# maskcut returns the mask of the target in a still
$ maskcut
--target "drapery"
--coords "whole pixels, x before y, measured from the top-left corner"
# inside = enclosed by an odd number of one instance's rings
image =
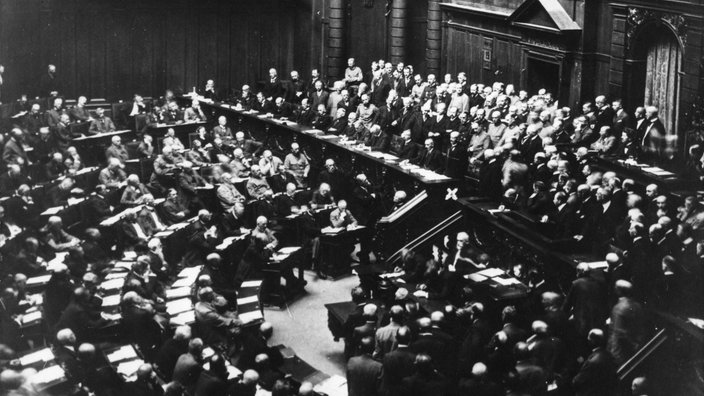
[[[668,145],[672,149],[676,140],[675,130],[677,95],[677,86],[678,72],[680,65],[681,53],[679,43],[673,35],[662,31],[648,49],[646,63],[647,63],[644,101],[646,105],[651,105],[659,108],[659,117],[666,129]]]

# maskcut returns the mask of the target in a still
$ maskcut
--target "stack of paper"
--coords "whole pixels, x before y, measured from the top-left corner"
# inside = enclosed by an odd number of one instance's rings
[[[191,289],[188,287],[180,287],[182,288],[178,288],[166,290],[166,298],[170,300],[173,299],[185,297],[189,296],[191,293]]]
[[[124,282],[125,282],[124,278],[115,278],[117,279],[112,279],[105,281],[101,283],[100,288],[104,290],[113,290],[120,289],[124,286]]]
[[[132,345],[126,345],[113,352],[107,355],[107,358],[110,363],[114,363],[119,362],[130,359],[134,359],[138,357],[137,353]]]
[[[259,320],[263,320],[263,316],[260,310],[256,310],[251,312],[242,313],[239,315],[239,319],[245,324],[246,324]]]
[[[23,366],[27,366],[33,364],[37,362],[48,362],[54,360],[54,355],[50,348],[45,348],[40,350],[23,356],[19,358],[20,364]]]
[[[260,286],[262,282],[261,280],[250,280],[242,283],[241,288],[251,288],[260,287]]]
[[[31,382],[36,385],[40,385],[49,384],[53,382],[60,381],[64,380],[66,378],[64,370],[59,365],[55,365],[44,369],[31,376]]]
[[[520,284],[520,281],[513,277],[509,278],[494,277],[493,280],[500,284],[504,286],[508,286],[516,284]]]
[[[22,324],[26,324],[37,321],[42,319],[42,312],[40,311],[36,311],[22,315]]]
[[[195,322],[195,313],[192,309],[191,311],[187,311],[175,316],[171,317],[170,322],[173,325],[179,326],[182,325],[189,325]]]
[[[314,391],[319,394],[323,394],[329,396],[347,396],[348,392],[346,379],[343,377],[338,375],[334,375],[318,384],[314,387]]]
[[[488,268],[481,271],[478,271],[477,274],[490,278],[493,278],[504,274],[506,273],[502,270],[497,268]]]
[[[139,368],[145,362],[140,359],[134,359],[136,360],[127,361],[119,364],[116,369],[117,373],[122,375],[129,380],[133,380]]]
[[[191,300],[187,298],[184,298],[172,301],[166,303],[166,310],[171,316],[176,315],[193,309],[193,305]]]
[[[46,274],[48,275],[44,275],[28,278],[26,282],[27,286],[38,285],[42,285],[48,283],[52,275],[50,274]]]
[[[121,299],[119,294],[113,294],[115,295],[110,295],[103,297],[102,303],[102,307],[111,307],[118,306],[120,303]]]

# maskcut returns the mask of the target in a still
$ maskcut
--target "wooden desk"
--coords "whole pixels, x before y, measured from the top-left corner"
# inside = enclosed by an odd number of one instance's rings
[[[445,191],[447,187],[456,185],[459,180],[442,177],[437,179],[423,176],[406,170],[393,161],[386,161],[375,152],[358,150],[341,143],[335,135],[321,135],[309,133],[313,128],[300,125],[290,121],[266,117],[260,114],[235,110],[233,106],[205,102],[201,102],[203,108],[212,113],[214,118],[223,115],[227,117],[230,125],[235,125],[240,130],[248,131],[255,139],[264,142],[265,146],[279,147],[281,151],[287,151],[290,143],[296,141],[303,145],[302,149],[314,163],[322,165],[326,158],[335,158],[344,169],[352,169],[356,172],[363,172],[373,180],[388,186],[404,186],[405,191],[416,193],[422,188]]]
[[[653,173],[646,171],[647,167],[627,163],[623,160],[614,158],[596,157],[592,157],[590,163],[595,169],[605,172],[612,171],[621,177],[621,179],[630,178],[643,187],[649,184],[656,184],[661,191],[673,192],[679,190],[693,192],[701,187],[701,182],[694,180],[687,180],[680,177],[675,173],[667,174]]]
[[[525,267],[532,267],[540,269],[548,284],[554,286],[562,286],[566,291],[575,275],[574,268],[581,262],[590,262],[602,260],[588,252],[582,252],[573,250],[559,251],[550,239],[510,217],[499,213],[493,214],[488,211],[497,209],[499,204],[485,199],[471,198],[462,198],[457,201],[462,208],[465,215],[466,228],[470,235],[476,238],[475,242],[494,258],[494,262],[502,264],[505,268],[517,264],[521,264]]]
[[[72,144],[76,147],[86,166],[90,166],[106,163],[105,150],[111,145],[111,141],[114,136],[120,136],[123,142],[123,144],[135,137],[134,131],[128,130],[117,130],[117,131],[92,135],[88,135],[72,139]]]

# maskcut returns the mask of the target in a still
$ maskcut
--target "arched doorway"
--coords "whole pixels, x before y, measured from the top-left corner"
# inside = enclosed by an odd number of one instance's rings
[[[682,54],[682,47],[677,37],[671,29],[658,20],[653,20],[640,26],[630,43],[629,56],[626,60],[628,75],[626,98],[627,103],[633,108],[644,105],[651,105],[659,108],[659,118],[663,123],[670,138],[670,142],[674,143],[678,116],[680,73]]]

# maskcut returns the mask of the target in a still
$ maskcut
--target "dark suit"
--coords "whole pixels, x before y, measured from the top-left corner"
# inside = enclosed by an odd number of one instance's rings
[[[273,79],[268,79],[265,83],[262,91],[266,98],[271,98],[275,99],[278,97],[283,97],[284,93],[284,88],[278,77]]]
[[[605,283],[602,279],[596,278],[596,274],[579,278],[572,282],[572,285],[567,295],[562,309],[568,314],[572,313],[574,316],[575,326],[579,336],[586,336],[591,329],[602,327],[607,316],[606,307],[608,306],[607,299],[608,295]]]
[[[431,152],[424,148],[419,151],[418,155],[414,161],[410,161],[422,167],[434,171],[439,171],[442,167],[442,161],[443,161],[441,152],[437,148],[433,148]]]
[[[329,100],[329,94],[323,90],[319,92],[315,91],[311,92],[309,99],[310,108],[317,112],[318,105],[323,104],[327,109],[327,104]]]
[[[170,338],[163,343],[156,356],[155,361],[161,373],[166,381],[170,381],[172,379],[174,368],[179,357],[181,355],[187,352],[188,344],[188,340],[177,340]]]
[[[576,396],[606,396],[615,395],[618,383],[618,379],[616,373],[618,368],[611,354],[602,347],[593,350],[589,357],[583,363],[578,374],[572,379],[572,385]]]
[[[415,353],[407,346],[401,346],[396,349],[384,355],[382,363],[383,367],[383,385],[384,389],[388,395],[399,395],[403,394],[401,388],[402,379],[413,374],[414,370]]]
[[[379,389],[380,389],[382,373],[382,363],[376,361],[366,354],[350,358],[347,364],[347,372],[346,376],[349,396],[374,396],[380,394]]]
[[[444,396],[449,394],[450,388],[450,384],[447,378],[441,374],[434,372],[431,375],[425,376],[418,373],[403,379],[401,387],[404,391],[404,394],[410,396]]]
[[[463,177],[467,170],[468,162],[467,149],[463,145],[455,144],[456,145],[451,145],[447,148],[444,169],[444,174],[449,177],[456,178]]]

